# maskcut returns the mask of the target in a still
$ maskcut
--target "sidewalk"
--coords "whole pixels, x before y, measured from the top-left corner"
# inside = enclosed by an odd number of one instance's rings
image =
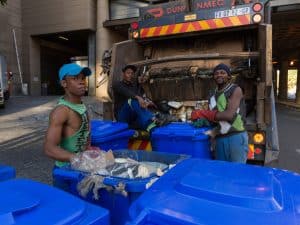
[[[300,104],[298,104],[290,100],[284,101],[280,100],[276,100],[276,104],[284,106],[295,110],[300,111]]]

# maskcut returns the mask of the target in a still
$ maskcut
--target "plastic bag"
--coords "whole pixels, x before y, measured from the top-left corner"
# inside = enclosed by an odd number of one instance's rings
[[[105,168],[110,165],[114,165],[114,159],[111,151],[106,152],[101,150],[89,150],[76,154],[71,160],[71,168],[77,170],[94,173],[102,171],[105,173]]]

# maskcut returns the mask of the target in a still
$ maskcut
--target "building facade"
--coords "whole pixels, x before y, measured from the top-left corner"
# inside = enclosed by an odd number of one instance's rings
[[[58,81],[58,69],[62,64],[74,61],[90,67],[93,72],[88,81],[89,87],[88,91],[89,95],[96,95],[101,97],[103,101],[108,101],[107,88],[107,76],[102,70],[103,53],[111,48],[114,43],[127,40],[128,36],[128,30],[130,23],[136,20],[139,15],[139,8],[151,4],[155,4],[168,1],[158,0],[67,0],[63,1],[55,0],[48,1],[44,0],[8,0],[7,5],[0,7],[0,53],[6,57],[9,71],[13,73],[13,94],[20,94],[22,90],[22,83],[27,84],[28,92],[31,96],[48,95],[58,95],[63,93]],[[280,73],[278,80],[278,98],[284,100],[288,98],[288,71],[291,67],[290,62],[294,62],[292,67],[299,71],[300,33],[300,2],[296,0],[273,0],[271,4],[273,8],[271,18],[273,25],[273,51],[274,65]],[[300,91],[297,91],[295,102],[300,103]],[[298,86],[300,87],[300,74],[298,74]],[[285,18],[290,18],[288,23]]]

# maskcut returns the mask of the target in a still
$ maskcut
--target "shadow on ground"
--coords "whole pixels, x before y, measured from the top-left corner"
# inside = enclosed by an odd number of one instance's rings
[[[16,169],[17,177],[23,177],[32,179],[40,181],[45,183],[52,184],[52,177],[51,172],[53,165],[53,161],[44,155],[42,147],[45,131],[46,129],[42,128],[13,139],[0,143],[0,159],[1,163],[12,166]]]

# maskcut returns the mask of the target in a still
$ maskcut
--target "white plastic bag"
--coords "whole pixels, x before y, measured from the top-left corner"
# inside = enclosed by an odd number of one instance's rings
[[[98,171],[103,171],[108,166],[114,164],[114,159],[111,152],[110,151],[106,152],[101,150],[89,150],[82,152],[75,155],[71,160],[71,165],[72,169],[78,170],[86,172],[96,173]]]

